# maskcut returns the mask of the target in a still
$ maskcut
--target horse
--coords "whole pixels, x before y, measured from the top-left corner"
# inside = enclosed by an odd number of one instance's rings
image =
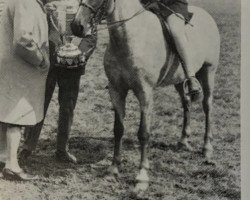
[[[125,104],[128,91],[132,90],[139,102],[140,108],[140,123],[138,133],[138,138],[140,145],[141,158],[139,172],[136,178],[137,182],[134,190],[138,193],[147,189],[149,181],[148,171],[149,167],[148,154],[151,114],[154,88],[159,85],[163,86],[174,85],[180,96],[184,112],[183,128],[179,146],[189,150],[192,148],[188,142],[188,138],[191,134],[190,121],[190,110],[191,102],[189,98],[185,98],[183,83],[185,79],[184,72],[179,57],[170,44],[166,42],[160,21],[156,15],[145,9],[139,0],[82,0],[72,26],[72,30],[75,35],[81,37],[91,33],[96,16],[103,8],[106,12],[106,17],[110,40],[104,56],[104,62],[105,72],[109,81],[109,91],[114,110],[114,152],[112,164],[108,170],[115,175],[119,174],[118,166],[121,164],[121,157],[120,153],[124,131]],[[202,86],[203,94],[202,104],[205,115],[205,131],[203,151],[206,161],[211,162],[213,153],[211,114],[215,74],[219,62],[220,46],[220,37],[217,25],[212,17],[204,9],[193,6],[189,6],[189,11],[193,13],[190,23],[186,25],[186,35],[196,52],[195,64],[196,76]]]

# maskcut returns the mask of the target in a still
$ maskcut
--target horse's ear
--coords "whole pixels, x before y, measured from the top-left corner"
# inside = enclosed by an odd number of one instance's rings
[[[113,12],[115,5],[115,4],[114,0],[108,0],[107,11],[107,15],[111,14]]]

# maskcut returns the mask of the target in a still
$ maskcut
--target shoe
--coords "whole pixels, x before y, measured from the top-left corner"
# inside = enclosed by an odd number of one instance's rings
[[[26,160],[31,156],[32,152],[32,151],[25,149],[23,149],[19,154],[19,159],[22,161]]]
[[[76,164],[77,162],[77,160],[75,156],[71,154],[67,151],[57,150],[56,153],[56,157],[58,161],[64,162],[68,162]]]
[[[183,84],[184,90],[184,95],[190,97],[190,98],[192,102],[196,102],[201,99],[202,93],[202,91],[201,86],[199,82],[196,78],[192,76],[193,77],[189,77],[191,78],[185,80]]]
[[[18,181],[25,181],[36,180],[39,178],[36,174],[35,176],[33,175],[28,174],[23,171],[17,172],[15,172],[7,168],[4,168],[2,172],[3,178],[7,179],[5,180]]]
[[[4,169],[5,165],[5,163],[0,161],[0,172]]]

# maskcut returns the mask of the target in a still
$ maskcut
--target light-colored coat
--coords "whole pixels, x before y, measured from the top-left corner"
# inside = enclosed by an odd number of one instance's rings
[[[43,60],[48,58],[48,28],[46,14],[43,9],[43,4],[38,0],[9,0],[5,2],[4,8],[1,14],[0,27],[0,122],[22,125],[34,125],[43,119],[44,102],[45,92],[45,86],[48,69],[48,63],[43,66]],[[22,50],[18,49],[21,45]]]

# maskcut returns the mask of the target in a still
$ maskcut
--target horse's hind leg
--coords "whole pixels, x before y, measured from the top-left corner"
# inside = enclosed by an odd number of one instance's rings
[[[120,165],[121,161],[121,157],[120,152],[122,144],[122,137],[124,133],[124,125],[123,125],[125,114],[125,101],[128,91],[128,89],[113,87],[110,83],[109,87],[109,91],[115,114],[114,129],[114,152],[112,164],[108,169],[109,173],[113,174],[114,175],[118,175],[119,173],[118,166]]]
[[[212,109],[212,103],[213,97],[214,83],[215,71],[216,71],[214,66],[208,66],[204,65],[198,75],[198,78],[201,83],[203,90],[204,96],[202,104],[203,104],[203,108],[205,115],[205,131],[204,142],[203,153],[206,159],[206,161],[210,163],[212,158],[213,152],[213,147],[211,143],[213,139],[212,126],[211,122],[212,120],[212,115],[211,117]]]
[[[140,171],[136,178],[137,182],[137,184],[134,190],[135,193],[139,194],[147,189],[149,182],[148,171],[149,167],[148,154],[148,147],[150,131],[151,115],[153,99],[153,90],[151,86],[147,83],[145,83],[141,85],[143,86],[138,86],[139,90],[134,90],[135,94],[139,101],[140,107],[140,124],[138,132],[138,137],[140,145],[141,158],[140,167]]]
[[[191,103],[190,99],[185,98],[184,93],[183,87],[183,83],[178,83],[180,84],[176,84],[175,87],[178,92],[180,96],[183,108],[183,122],[182,135],[180,141],[178,142],[178,146],[179,148],[183,148],[190,151],[192,150],[192,148],[188,142],[188,138],[189,138],[191,132],[190,123],[190,109]]]

